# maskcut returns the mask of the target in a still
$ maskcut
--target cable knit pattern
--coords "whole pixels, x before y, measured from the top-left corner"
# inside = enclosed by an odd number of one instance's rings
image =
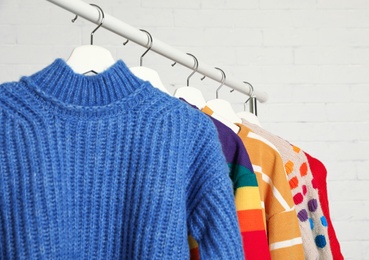
[[[133,75],[122,61],[118,61],[106,71],[94,76],[85,76],[74,73],[63,60],[57,59],[54,63],[31,76],[22,78],[19,82],[5,83],[0,88],[0,259],[189,259],[189,251],[187,237],[190,232],[198,242],[202,259],[243,259],[242,245],[235,209],[232,185],[215,128],[210,120],[200,112],[190,108],[182,102],[163,93]]]

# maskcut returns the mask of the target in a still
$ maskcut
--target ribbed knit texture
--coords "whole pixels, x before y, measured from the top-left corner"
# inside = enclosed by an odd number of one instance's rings
[[[240,138],[229,128],[222,123],[215,119],[210,117],[216,127],[222,148],[224,154],[230,170],[230,175],[233,182],[235,193],[235,200],[237,215],[243,242],[244,254],[245,259],[254,260],[262,259],[267,260],[271,258],[268,246],[268,242],[266,234],[266,230],[261,203],[260,193],[255,173],[253,171],[251,162],[244,146]],[[190,239],[191,256],[191,260],[200,259],[196,241]],[[208,111],[202,111],[206,113]]]
[[[0,85],[0,259],[189,259],[189,250],[187,237],[190,233],[199,243],[202,259],[243,259],[242,245],[235,209],[232,185],[216,131],[211,121],[203,114],[190,108],[182,102],[163,93],[134,76],[121,60],[106,71],[94,76],[85,76],[74,73],[63,60],[57,59],[54,63],[34,75],[22,78],[19,82]]]
[[[327,171],[323,163],[319,160],[313,157],[305,152],[313,177],[313,183],[314,187],[318,190],[319,198],[320,203],[328,225],[328,233],[332,254],[334,260],[343,260],[344,258],[341,252],[340,245],[335,232],[331,219],[330,215],[328,195],[326,179],[327,177]]]
[[[290,143],[280,137],[274,135],[261,127],[243,120],[243,124],[250,128],[254,132],[271,142],[278,150],[282,158],[294,201],[303,243],[305,256],[305,260],[312,260],[321,259],[328,260],[332,259],[332,255],[329,241],[326,217],[323,213],[317,189],[312,185],[313,176],[310,170],[308,161],[303,151],[299,148],[290,144]]]

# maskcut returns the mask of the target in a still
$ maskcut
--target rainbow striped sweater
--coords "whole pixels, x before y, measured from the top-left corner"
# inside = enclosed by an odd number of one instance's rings
[[[293,200],[291,192],[281,157],[276,147],[264,138],[254,133],[247,127],[241,124],[237,124],[240,128],[239,135],[245,146],[250,157],[259,185],[261,199],[264,204],[265,209],[267,233],[269,242],[269,247],[272,259],[278,259],[285,260],[289,259],[294,260],[305,259],[301,236]]]
[[[249,156],[240,138],[230,129],[222,123],[215,119],[210,117],[217,128],[218,134],[222,148],[230,170],[230,176],[233,182],[234,188],[236,209],[241,233],[243,241],[244,255],[245,259],[261,259],[265,260],[270,259],[270,253],[268,247],[268,243],[266,235],[266,231],[258,183],[251,164]],[[199,259],[198,248],[196,242],[190,237],[191,260]],[[206,106],[202,111],[210,116],[214,112]]]

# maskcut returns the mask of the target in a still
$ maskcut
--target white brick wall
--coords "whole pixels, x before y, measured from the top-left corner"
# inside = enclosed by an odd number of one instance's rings
[[[332,217],[345,259],[368,259],[369,249],[369,74],[369,2],[365,0],[232,0],[171,1],[167,0],[97,0],[98,4],[108,13],[135,27],[146,29],[155,37],[185,52],[190,52],[208,64],[221,67],[229,74],[252,83],[255,88],[268,92],[270,96],[268,103],[259,104],[259,118],[265,128],[299,146],[322,161],[328,169],[328,186]],[[74,15],[44,0],[29,1],[13,0],[1,0],[0,5],[0,82],[16,80],[21,76],[30,74],[42,68],[58,57],[67,58],[75,46],[89,43],[89,33],[95,26],[79,18],[74,25],[70,21]],[[117,59],[121,58],[130,66],[137,66],[144,48],[131,43],[122,47],[124,39],[102,29],[95,33],[95,43],[107,47]],[[174,91],[174,85],[184,85],[190,71],[178,65],[173,68],[170,61],[153,53],[148,53],[143,63],[157,70],[170,91]],[[216,88],[219,84],[208,79],[200,81],[200,75],[195,75],[190,82],[194,85],[202,85],[204,96],[208,99],[214,98]],[[221,96],[231,101],[235,110],[242,110],[245,96],[235,93],[229,94],[223,88]]]

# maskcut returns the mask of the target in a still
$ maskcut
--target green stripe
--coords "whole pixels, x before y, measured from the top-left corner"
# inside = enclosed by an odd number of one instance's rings
[[[228,166],[230,170],[230,176],[232,180],[234,185],[234,189],[238,189],[237,188],[249,186],[254,187],[258,187],[257,179],[255,174],[249,169],[241,165],[228,163]]]

